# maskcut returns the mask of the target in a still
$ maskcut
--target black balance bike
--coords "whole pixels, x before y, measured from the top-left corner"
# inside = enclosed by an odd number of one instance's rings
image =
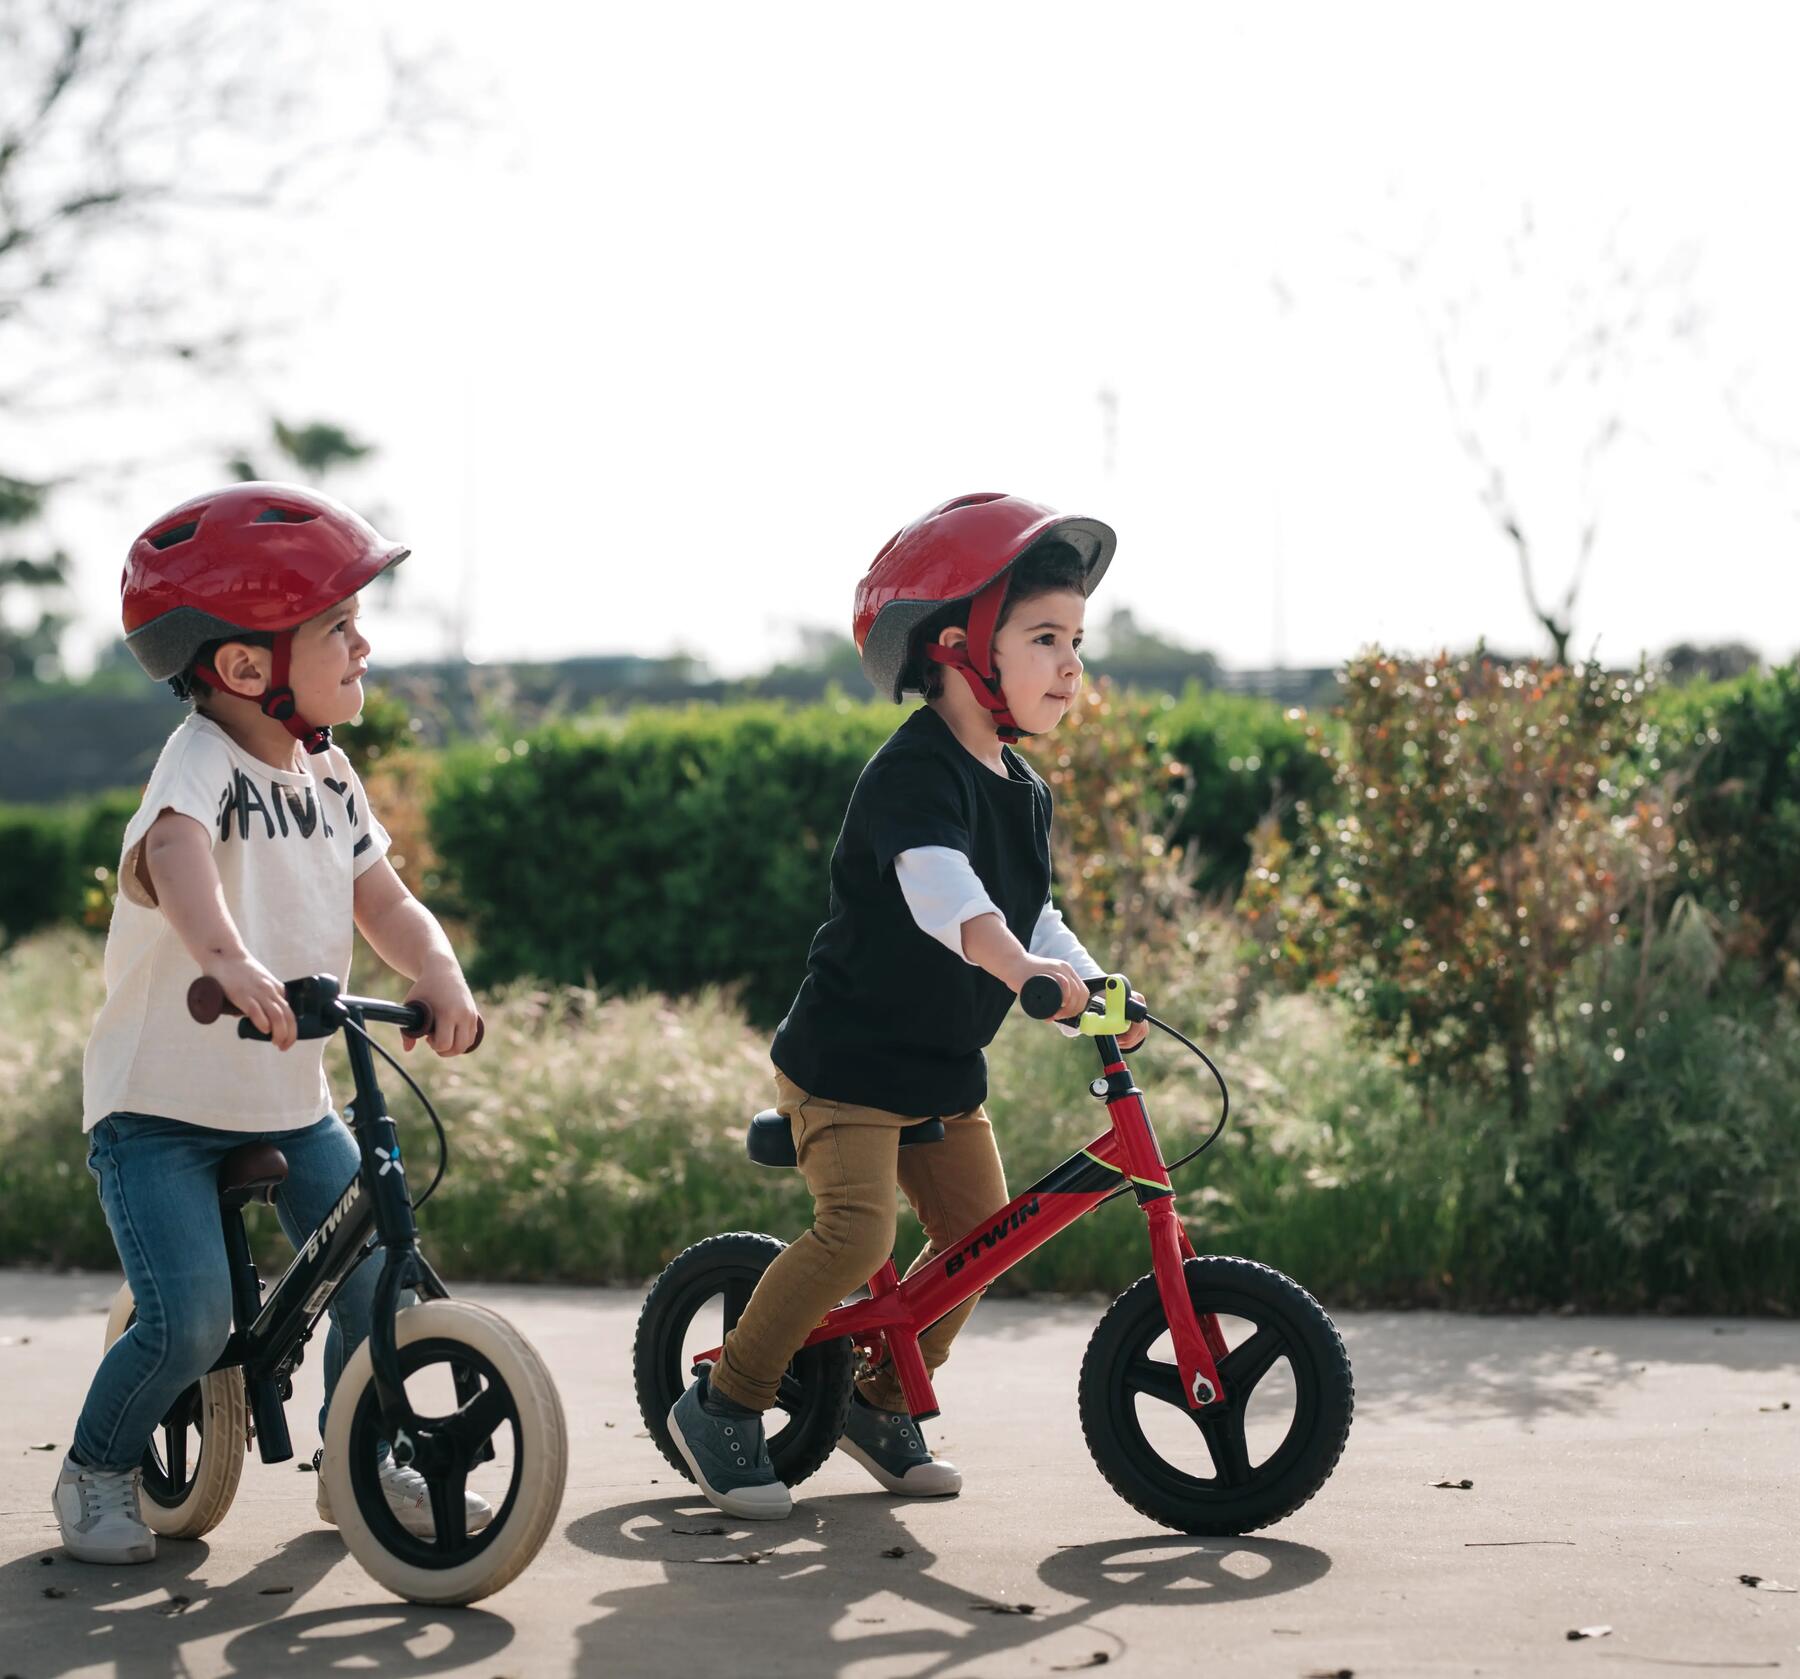
[[[360,1169],[266,1297],[251,1256],[241,1211],[252,1200],[272,1205],[288,1164],[274,1143],[248,1142],[225,1155],[218,1178],[225,1245],[231,1269],[234,1331],[212,1370],[175,1400],[143,1458],[144,1517],[151,1529],[166,1537],[195,1539],[221,1522],[235,1495],[250,1439],[268,1464],[294,1456],[284,1411],[305,1346],[345,1279],[377,1248],[383,1253],[369,1337],[347,1361],[330,1403],[320,1468],[334,1515],[349,1550],[376,1581],[405,1599],[428,1604],[466,1604],[499,1590],[532,1562],[558,1515],[567,1473],[567,1433],[559,1396],[541,1356],[515,1328],[487,1308],[451,1298],[419,1246],[414,1211],[442,1178],[448,1154],[442,1126],[417,1085],[365,1029],[368,1022],[398,1025],[409,1037],[430,1035],[430,1009],[344,994],[331,975],[289,981],[285,989],[303,1039],[344,1031],[356,1092],[348,1118],[362,1154]],[[409,1196],[395,1127],[375,1077],[379,1053],[417,1094],[439,1135],[439,1171],[417,1204]],[[389,1508],[379,1477],[383,1447],[427,1481],[435,1532],[429,1539],[412,1535]],[[215,981],[202,977],[188,991],[188,1010],[203,1025],[238,1012]],[[467,1532],[464,1491],[472,1481],[494,1507],[493,1521],[479,1532]],[[125,1285],[108,1315],[107,1346],[130,1326],[135,1306]],[[239,1036],[268,1041],[248,1020],[239,1020]]]

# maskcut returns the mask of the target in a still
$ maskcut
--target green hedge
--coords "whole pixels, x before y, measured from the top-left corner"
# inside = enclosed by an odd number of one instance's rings
[[[525,976],[690,990],[722,979],[748,982],[751,1013],[765,1023],[784,1008],[827,900],[826,864],[856,773],[899,720],[893,707],[840,701],[793,709],[764,704],[649,711],[551,726],[528,736],[523,753],[490,744],[452,749],[441,764],[431,823],[458,901],[480,938],[479,979]],[[1750,913],[1767,959],[1793,947],[1800,908],[1800,676],[1790,667],[1735,682],[1665,690],[1650,697],[1662,762],[1692,774],[1687,824],[1694,891],[1723,914]],[[1201,888],[1229,898],[1241,880],[1255,824],[1300,797],[1321,808],[1334,798],[1330,764],[1308,733],[1309,719],[1261,699],[1194,690],[1155,713],[1157,741],[1192,771],[1185,803],[1171,813],[1177,836],[1201,856]],[[137,796],[123,791],[74,807],[0,807],[0,939],[13,940],[52,922],[103,923],[120,836]]]
[[[1738,922],[1745,947],[1753,950],[1771,980],[1800,969],[1800,665],[1791,664],[1763,674],[1667,691],[1651,708],[1660,730],[1651,747],[1662,770],[1682,769],[1683,886],[1717,912]]]
[[[107,896],[117,866],[124,828],[139,801],[136,793],[120,791],[71,806],[0,806],[0,944],[11,943],[39,928],[59,923],[97,919],[104,926]]]
[[[707,983],[744,981],[748,1011],[766,1025],[785,1010],[828,902],[828,861],[855,778],[900,719],[893,707],[841,702],[793,710],[762,704],[663,710],[550,726],[509,747],[466,747],[446,755],[431,813],[432,836],[479,951],[475,979],[486,985],[529,975],[553,981],[688,993]],[[1307,749],[1303,724],[1267,702],[1193,693],[1157,714],[1157,733],[1195,776],[1178,828],[1203,853],[1207,885],[1233,891],[1248,855],[1247,834],[1277,798],[1326,787],[1330,768]]]
[[[554,981],[688,993],[713,980],[745,980],[749,1007],[765,1021],[783,1012],[825,906],[827,862],[854,779],[896,720],[892,710],[844,705],[790,711],[767,705],[639,711],[624,721],[552,725],[512,747],[463,748],[446,755],[431,812],[431,830],[457,902],[476,934],[478,984],[527,975]]]
[[[1192,781],[1176,830],[1176,837],[1196,848],[1202,861],[1199,883],[1202,890],[1234,898],[1249,862],[1251,833],[1270,811],[1289,811],[1296,800],[1306,800],[1316,809],[1328,808],[1333,798],[1333,767],[1308,735],[1308,716],[1263,699],[1192,689],[1163,715],[1157,727],[1172,752],[1191,771]]]

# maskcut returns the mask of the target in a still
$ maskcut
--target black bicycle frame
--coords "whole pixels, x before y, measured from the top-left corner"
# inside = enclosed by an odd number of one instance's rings
[[[446,1298],[449,1292],[418,1248],[417,1229],[401,1159],[397,1133],[376,1078],[373,1054],[363,1031],[366,1010],[397,1011],[369,1000],[340,997],[344,1020],[356,1029],[344,1032],[356,1093],[348,1117],[360,1149],[361,1165],[319,1227],[308,1237],[266,1299],[262,1298],[240,1211],[228,1208],[223,1215],[233,1299],[234,1332],[212,1369],[242,1368],[263,1461],[278,1463],[294,1456],[282,1408],[304,1345],[344,1282],[375,1247],[385,1253],[374,1296],[370,1341],[375,1383],[386,1433],[400,1461],[407,1461],[405,1442],[417,1420],[407,1401],[395,1341],[395,1318],[405,1289],[432,1298]]]

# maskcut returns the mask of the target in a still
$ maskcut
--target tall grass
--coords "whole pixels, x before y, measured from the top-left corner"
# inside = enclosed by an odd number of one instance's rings
[[[1235,999],[1231,922],[1219,916],[1195,924],[1176,978],[1145,986],[1157,1011],[1216,1055],[1232,1084],[1232,1125],[1176,1182],[1196,1246],[1266,1260],[1334,1302],[1793,1311],[1800,1307],[1800,1139],[1791,1094],[1800,1084],[1800,1020],[1778,998],[1712,993],[1695,981],[1691,939],[1654,975],[1593,973],[1566,1013],[1559,1056],[1548,1043],[1528,1124],[1510,1122],[1504,1097],[1464,1088],[1422,1113],[1416,1091],[1361,1039],[1336,1003],[1314,995]],[[796,1235],[810,1209],[799,1174],[752,1166],[742,1152],[746,1121],[772,1098],[765,1039],[730,996],[603,998],[578,989],[518,987],[485,999],[489,1036],[478,1055],[442,1063],[423,1050],[404,1062],[436,1104],[451,1138],[450,1174],[420,1217],[425,1246],[449,1278],[641,1283],[691,1240],[732,1227]],[[101,992],[96,943],[62,931],[24,941],[0,961],[0,1263],[116,1266],[84,1160],[79,1091],[81,1049]],[[1093,1049],[1015,1013],[992,1048],[991,1111],[1012,1185],[1021,1187],[1105,1128],[1104,1110],[1087,1092]],[[1113,1291],[1149,1268],[1140,1217],[1126,1196],[1066,1231],[1001,1280],[998,1290]],[[1134,1060],[1168,1158],[1210,1132],[1219,1111],[1212,1076],[1180,1046],[1155,1034]],[[429,1177],[434,1139],[411,1097],[391,1074],[383,1083],[401,1125],[414,1187]],[[255,1219],[265,1260],[283,1261],[286,1247],[269,1217]],[[902,1225],[901,1260],[917,1249],[917,1229]],[[347,1076],[333,1048],[333,1088],[347,1095]]]

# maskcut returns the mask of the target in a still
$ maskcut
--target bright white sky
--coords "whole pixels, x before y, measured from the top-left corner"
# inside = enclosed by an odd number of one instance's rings
[[[113,619],[118,562],[136,526],[213,476],[214,440],[254,435],[265,413],[338,419],[382,444],[379,465],[340,487],[416,548],[395,597],[376,613],[376,659],[430,655],[442,641],[423,604],[467,599],[472,654],[490,658],[686,648],[733,672],[788,651],[796,622],[847,627],[854,582],[895,527],[951,494],[1000,487],[1114,522],[1121,546],[1094,617],[1125,603],[1147,624],[1241,665],[1333,663],[1364,643],[1542,645],[1454,432],[1423,316],[1466,302],[1452,355],[1462,377],[1491,368],[1483,423],[1540,552],[1547,593],[1567,579],[1582,519],[1572,463],[1614,406],[1627,430],[1597,475],[1598,536],[1576,642],[1616,660],[1681,639],[1745,639],[1784,659],[1800,648],[1800,475],[1731,418],[1726,393],[1764,436],[1800,447],[1800,256],[1790,170],[1800,151],[1800,15],[1779,6],[1240,7],[1013,4],[602,6],[468,0],[400,11],[495,78],[486,129],[427,155],[382,152],[293,246],[269,304],[299,319],[254,389],[164,400],[153,425],[191,459],[63,509],[92,623]],[[1625,377],[1551,376],[1608,244],[1649,275],[1690,251],[1698,334],[1645,330]],[[120,411],[78,433],[83,457],[143,420]],[[1648,292],[1652,323],[1679,308],[1675,287]],[[1101,391],[1117,393],[1117,440],[1109,458]],[[1536,231],[1507,256],[1528,204]],[[1409,283],[1391,258],[1421,257]]]

